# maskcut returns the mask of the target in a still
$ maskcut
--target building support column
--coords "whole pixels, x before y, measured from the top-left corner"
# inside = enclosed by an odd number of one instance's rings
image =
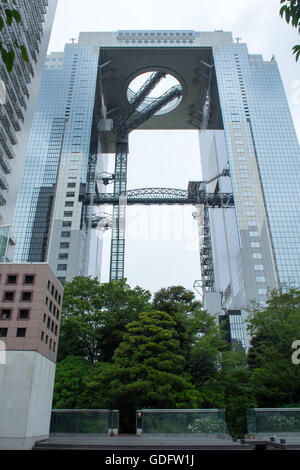
[[[127,184],[127,166],[128,144],[128,137],[126,141],[118,142],[116,145],[115,170],[114,183],[114,196],[118,198],[118,202],[113,206],[113,219],[111,247],[110,274],[110,281],[122,279],[124,276],[124,265],[125,243],[126,203],[127,205],[127,198],[121,196],[126,192]]]

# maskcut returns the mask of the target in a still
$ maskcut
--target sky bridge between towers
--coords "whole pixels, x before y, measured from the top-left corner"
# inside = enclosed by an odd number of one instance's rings
[[[126,205],[132,205],[136,204],[145,205],[195,205],[200,204],[207,205],[211,208],[228,208],[234,206],[233,193],[207,193],[203,182],[189,182],[188,190],[172,188],[141,188],[129,190],[122,192],[117,195],[113,193],[100,193],[93,196],[93,205],[112,204],[119,204],[119,199],[121,198],[126,199]],[[90,200],[90,195],[85,195],[85,201],[87,204]],[[199,189],[193,191],[193,187],[197,186]]]
[[[147,119],[132,128],[147,129],[223,129],[223,123],[213,56],[213,47],[202,47],[188,46],[174,47],[125,46],[121,47],[101,47],[100,50],[95,112],[98,116],[98,128],[93,137],[97,139],[100,131],[101,149],[103,153],[115,153],[116,147],[119,137],[114,125],[123,115],[128,119],[127,113],[132,110],[138,120],[139,115],[138,106],[132,107],[129,103],[132,91],[129,85],[139,76],[147,72],[156,72],[158,78],[159,74],[172,76],[177,80],[181,90],[181,101],[170,113],[160,113],[149,115]]]

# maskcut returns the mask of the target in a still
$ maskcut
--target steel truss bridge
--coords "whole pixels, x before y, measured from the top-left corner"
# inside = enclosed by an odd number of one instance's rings
[[[204,190],[194,192],[189,190],[166,188],[144,188],[140,189],[127,190],[118,194],[110,193],[102,193],[94,195],[93,203],[96,205],[109,204],[118,205],[121,198],[126,198],[126,205],[132,205],[136,204],[145,205],[160,205],[164,204],[169,205],[197,205],[199,204],[206,205],[210,208],[228,208],[234,205],[233,197],[232,193],[208,193]],[[90,197],[86,195],[86,202],[90,202]],[[203,183],[199,181],[199,185],[203,185]]]

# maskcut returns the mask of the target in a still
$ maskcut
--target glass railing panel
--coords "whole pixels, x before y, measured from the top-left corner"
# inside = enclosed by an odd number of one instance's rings
[[[283,434],[291,434],[300,433],[300,408],[254,408],[247,411],[247,426],[249,434],[259,435]]]
[[[50,434],[72,434],[76,433],[89,434],[118,434],[119,421],[118,420],[118,410],[91,410],[52,410],[50,428]]]
[[[224,410],[214,409],[193,409],[189,410],[137,410],[137,434],[184,434],[201,436],[208,435],[222,435],[227,434],[227,429]]]

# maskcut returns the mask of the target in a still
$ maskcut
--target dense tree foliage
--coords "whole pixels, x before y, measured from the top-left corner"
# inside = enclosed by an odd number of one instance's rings
[[[122,339],[127,323],[138,318],[140,312],[151,308],[149,302],[151,293],[138,287],[131,289],[124,280],[101,284],[95,279],[78,276],[71,282],[64,283],[64,296],[59,354],[59,361],[68,355],[76,355],[81,354],[87,358],[90,364],[100,360],[105,362],[111,361],[115,350]]]
[[[194,310],[201,305],[200,302],[195,300],[195,297],[193,292],[184,288],[183,286],[173,286],[161,289],[154,294],[153,303],[153,307],[158,310],[166,312],[172,314],[179,312],[189,313]]]
[[[266,407],[296,404],[300,402],[300,368],[295,366],[291,359],[293,342],[300,339],[300,291],[292,288],[283,293],[274,292],[264,307],[255,306],[250,316],[248,326],[252,339],[248,355],[248,360],[251,371],[251,380],[259,406]]]
[[[112,392],[114,396],[114,400],[124,419],[128,418],[128,423],[134,424],[134,417],[127,412],[139,408],[187,408],[199,406],[197,391],[191,382],[191,376],[185,371],[186,361],[181,351],[179,337],[176,327],[176,323],[168,313],[156,311],[141,313],[138,320],[128,324],[127,331],[115,353],[114,358],[115,371],[112,383]]]
[[[300,338],[300,291],[290,289],[284,293],[274,292],[264,306],[254,305],[249,313],[248,326],[252,339],[248,353],[235,349],[225,341],[222,329],[213,317],[206,312],[195,298],[193,293],[180,286],[174,286],[158,291],[150,302],[150,293],[138,287],[131,289],[124,280],[103,284],[94,279],[78,277],[70,283],[65,283],[65,294],[63,308],[63,321],[59,345],[60,359],[57,366],[53,407],[62,408],[102,408],[119,409],[122,417],[121,428],[124,433],[134,430],[136,408],[225,408],[227,423],[231,434],[242,436],[247,432],[246,409],[253,407],[299,406],[300,386],[300,369],[291,360],[293,343]]]
[[[170,287],[161,289],[155,293],[152,304],[155,309],[169,313],[175,322],[175,326],[180,344],[182,353],[187,361],[187,367],[192,375],[197,385],[204,383],[208,375],[209,369],[209,376],[218,365],[218,351],[224,344],[221,338],[220,330],[217,326],[214,318],[204,311],[200,302],[196,300],[193,292],[181,286],[172,286]]]
[[[84,358],[79,356],[69,356],[61,362],[58,362],[56,366],[56,372],[54,392],[53,403],[53,408],[64,408],[68,409],[79,408],[83,408],[82,403],[84,399],[83,395],[85,390],[84,387],[84,378],[87,372],[86,362]]]
[[[227,425],[230,433],[241,437],[247,433],[246,410],[257,406],[254,390],[250,381],[250,372],[247,366],[247,357],[244,351],[228,350],[222,353],[221,365],[218,378],[220,389],[223,390],[224,398],[224,405]]]
[[[53,404],[53,408],[79,409],[82,408],[90,409],[94,408],[99,409],[107,409],[113,406],[112,398],[110,394],[111,390],[112,368],[111,363],[97,362],[89,366],[87,362],[82,356],[69,356],[57,363],[56,372],[56,377],[54,389]]]

